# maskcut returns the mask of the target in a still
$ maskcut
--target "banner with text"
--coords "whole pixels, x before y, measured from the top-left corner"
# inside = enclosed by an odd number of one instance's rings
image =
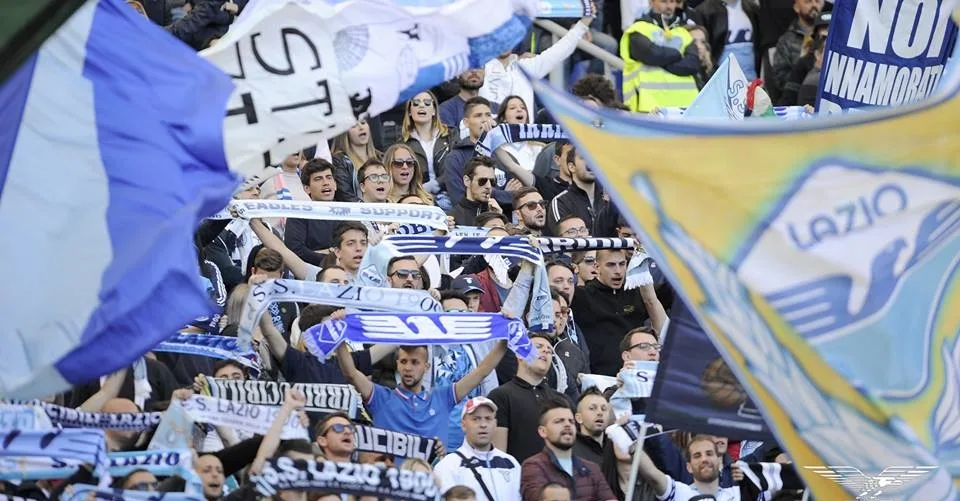
[[[921,100],[931,95],[938,87],[957,32],[957,27],[950,16],[956,0],[939,0],[927,2],[916,0],[838,0],[834,8],[824,55],[816,108],[818,112],[830,113],[867,106],[898,106]]]

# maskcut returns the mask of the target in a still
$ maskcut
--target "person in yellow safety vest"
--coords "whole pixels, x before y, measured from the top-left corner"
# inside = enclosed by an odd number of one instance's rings
[[[626,30],[620,42],[620,56],[625,62],[622,93],[623,102],[631,111],[648,113],[656,107],[671,107],[688,106],[699,93],[694,77],[700,69],[700,65],[697,47],[687,29],[681,25],[676,15],[677,0],[651,0],[651,13],[644,16]]]

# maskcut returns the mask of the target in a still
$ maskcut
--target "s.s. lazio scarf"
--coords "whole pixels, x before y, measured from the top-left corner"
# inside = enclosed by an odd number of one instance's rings
[[[644,249],[640,248],[634,252],[628,264],[627,271],[627,275],[624,287],[627,290],[653,284],[654,280],[650,272],[650,267],[654,260],[648,255]]]
[[[237,338],[227,336],[198,334],[190,334],[180,333],[162,342],[151,350],[152,351],[204,356],[224,360],[234,360],[250,370],[251,377],[258,378],[261,369],[260,358],[256,351],[250,347],[242,348]]]
[[[436,229],[447,230],[447,216],[440,207],[410,204],[300,201],[265,200],[234,200],[223,210],[214,215],[209,219],[233,219],[235,215],[243,219],[283,217],[318,220],[376,222],[406,224],[420,224]]]
[[[351,385],[345,384],[310,383],[295,383],[264,381],[238,380],[202,376],[201,392],[214,398],[232,401],[241,404],[279,406],[283,404],[285,393],[288,389],[296,389],[306,397],[305,411],[310,412],[326,413],[345,412],[352,419],[356,417],[359,399],[359,395]]]
[[[479,139],[475,147],[475,153],[490,158],[498,148],[508,143],[528,141],[540,141],[549,142],[570,138],[558,125],[548,124],[501,124],[484,133]]]
[[[655,377],[659,362],[651,361],[637,361],[633,368],[621,370],[618,376],[623,385],[610,397],[610,402],[617,417],[630,416],[634,420],[644,421],[646,412],[646,401],[651,395]]]
[[[4,403],[0,402],[0,432],[16,429],[23,430],[44,430],[54,428],[49,418],[39,405],[35,405],[37,402],[21,403]]]
[[[366,287],[307,281],[272,279],[252,286],[246,299],[238,328],[238,339],[242,346],[248,346],[252,339],[252,333],[259,319],[270,305],[277,302],[307,302],[354,309],[407,312],[414,313],[443,311],[442,306],[427,291],[374,287]]]
[[[423,254],[454,254],[496,256],[516,258],[539,265],[535,272],[533,286],[535,298],[550,297],[549,282],[540,250],[530,244],[526,237],[472,237],[416,235],[418,236],[390,236],[383,239],[379,244],[369,247],[361,264],[355,283],[362,285],[381,286],[386,283],[387,267],[392,257]],[[532,330],[551,332],[553,328],[552,302],[546,300],[534,305],[528,314],[527,322]]]
[[[436,449],[437,439],[375,427],[362,425],[356,425],[356,450],[363,452],[370,452],[395,456],[405,458],[414,458],[424,460],[432,464],[436,457]]]
[[[411,501],[433,501],[437,495],[437,487],[431,473],[402,470],[382,467],[372,464],[341,463],[330,461],[296,460],[286,457],[280,457],[266,462],[260,474],[254,479],[257,491],[264,496],[272,496],[284,490],[298,490],[317,491]]]
[[[106,442],[103,430],[78,428],[74,429],[31,430],[11,430],[0,433],[0,456],[8,458],[58,458],[75,461],[81,464],[90,464],[94,466],[93,474],[100,478],[99,486],[108,486],[112,480],[107,470]],[[15,479],[23,477],[16,476],[18,468],[0,468],[0,479]]]
[[[509,348],[522,358],[530,362],[536,358],[537,352],[528,335],[522,321],[508,318],[500,314],[482,313],[441,313],[419,314],[362,313],[347,314],[343,320],[332,319],[310,328],[303,334],[307,350],[322,361],[332,355],[339,344],[344,341],[377,344],[416,345],[438,345],[475,343],[496,340],[506,340]]]
[[[205,498],[202,493],[194,494],[167,492],[156,492],[103,488],[82,484],[73,484],[65,489],[61,498],[65,501],[87,501],[91,499],[106,501],[204,501]]]
[[[265,435],[281,409],[279,406],[269,406],[248,404],[199,395],[193,395],[182,404],[185,411],[195,422],[206,423],[218,426],[226,426],[251,434]],[[283,427],[281,438],[285,440],[290,439],[309,439],[306,428],[301,424],[298,414],[292,412]]]

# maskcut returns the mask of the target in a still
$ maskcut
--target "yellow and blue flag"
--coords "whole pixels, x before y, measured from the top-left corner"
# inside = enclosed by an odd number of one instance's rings
[[[932,100],[902,108],[789,123],[777,121],[712,122],[700,120],[668,121],[588,107],[538,81],[534,85],[540,99],[584,151],[603,186],[642,235],[642,239],[760,409],[818,500],[840,500],[863,495],[817,473],[828,467],[855,468],[871,479],[883,478],[887,468],[910,467],[918,474],[885,483],[883,497],[914,500],[956,500],[960,476],[960,140],[960,75],[955,75]]]

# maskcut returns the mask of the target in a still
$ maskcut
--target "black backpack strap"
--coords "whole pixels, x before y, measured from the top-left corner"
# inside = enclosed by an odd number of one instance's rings
[[[463,460],[461,461],[466,463],[468,468],[470,469],[483,491],[489,501],[495,501],[495,499],[483,480],[479,472],[475,467],[472,462],[465,457],[462,453],[458,451],[453,452]]]

